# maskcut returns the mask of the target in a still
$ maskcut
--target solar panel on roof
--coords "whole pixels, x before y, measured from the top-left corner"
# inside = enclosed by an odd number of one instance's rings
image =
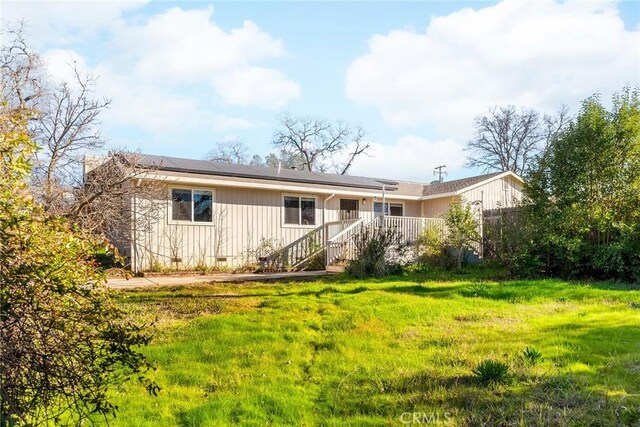
[[[171,171],[242,177],[249,178],[321,184],[381,190],[383,183],[396,186],[397,182],[379,180],[371,178],[346,175],[340,175],[288,169],[279,169],[246,165],[219,163],[203,160],[196,160],[144,154],[139,156],[138,161],[141,165]],[[394,187],[386,189],[393,191]]]

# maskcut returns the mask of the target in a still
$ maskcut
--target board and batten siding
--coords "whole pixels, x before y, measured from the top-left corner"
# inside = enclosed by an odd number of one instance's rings
[[[133,216],[137,218],[132,223],[132,240],[129,251],[123,251],[131,260],[133,270],[138,271],[170,267],[182,269],[210,266],[236,268],[256,262],[256,251],[266,241],[271,241],[276,247],[285,246],[326,222],[338,221],[339,215],[340,199],[358,199],[360,216],[366,223],[374,218],[374,202],[382,202],[382,195],[365,197],[319,194],[311,188],[303,192],[258,188],[250,188],[219,185],[195,185],[177,182],[166,186],[167,194],[174,188],[209,190],[213,192],[213,221],[209,223],[175,222],[171,220],[171,200],[155,201],[160,207],[160,215],[156,218]],[[422,201],[398,199],[387,193],[386,202],[403,204],[403,216],[439,218],[446,213],[453,198],[460,197],[470,203],[483,200],[483,209],[513,206],[514,201],[521,199],[522,184],[511,176],[494,180],[456,196],[450,196]],[[310,197],[316,198],[316,226],[284,225],[283,195]],[[134,212],[139,210],[135,207],[145,202],[133,200]]]
[[[465,192],[461,193],[461,197],[468,203],[482,203],[482,210],[513,207],[522,200],[522,183],[509,175],[500,179],[496,179]]]
[[[449,210],[450,203],[457,197],[453,196],[451,197],[446,197],[427,200],[423,201],[422,214],[424,217],[433,218],[442,218]]]
[[[504,207],[513,207],[522,200],[522,183],[518,180],[510,176],[505,177],[493,180],[461,193],[456,196],[449,196],[422,201],[422,216],[427,217],[441,218],[447,212],[452,201],[457,198],[467,203],[473,204],[483,210]]]
[[[212,223],[176,222],[171,220],[171,200],[155,201],[163,207],[159,219],[140,225],[141,217],[136,228],[132,260],[136,271],[170,267],[182,269],[210,266],[237,268],[256,261],[256,250],[266,241],[271,241],[277,246],[285,246],[323,224],[323,205],[329,196],[315,193],[217,186],[213,187],[181,184],[167,186],[167,193],[173,188],[209,190],[213,192],[213,219]],[[316,198],[316,226],[301,226],[284,224],[283,198],[287,195]],[[336,195],[327,200],[324,215],[324,222],[338,221],[339,217],[340,198],[356,198]],[[420,201],[403,201],[387,198],[388,203],[403,203],[405,216],[420,216]],[[360,199],[360,216],[366,221],[373,219],[373,198]]]

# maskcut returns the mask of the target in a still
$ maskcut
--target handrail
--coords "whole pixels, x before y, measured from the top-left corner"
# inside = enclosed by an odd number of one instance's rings
[[[443,235],[446,231],[445,221],[439,218],[386,216],[379,216],[367,222],[362,218],[329,222],[314,229],[277,251],[271,254],[265,259],[267,268],[283,270],[298,268],[325,251],[325,265],[329,266],[338,261],[348,261],[357,257],[356,238],[366,231],[370,233],[379,228],[392,229],[396,234],[398,243],[409,244],[415,243],[423,231],[428,228],[437,228]]]
[[[353,259],[354,245],[355,237],[361,234],[366,229],[370,229],[374,228],[376,223],[379,222],[379,218],[375,217],[364,225],[364,219],[345,230],[344,234],[340,236],[340,239],[335,238],[328,241],[327,244],[327,250],[326,263],[328,266],[339,260],[348,260]]]
[[[294,268],[304,261],[308,259],[324,248],[323,239],[325,224],[314,229],[287,245],[266,257],[266,268],[270,270],[286,270]]]
[[[327,250],[327,266],[339,261],[348,261],[356,257],[355,239],[366,230],[371,233],[378,228],[393,229],[397,234],[396,238],[399,243],[411,244],[416,242],[420,234],[427,228],[435,228],[444,234],[446,230],[445,221],[440,218],[408,217],[389,216],[382,216],[377,217],[365,224],[358,224],[357,232],[346,233],[348,237],[328,241]]]
[[[335,242],[344,235],[347,234],[355,228],[364,221],[364,218],[359,218],[350,225],[332,237],[328,237],[328,242]]]
[[[355,218],[353,219],[341,220],[329,222],[325,223],[326,233],[326,239],[330,239],[353,225],[353,223],[357,222],[361,220],[360,218]]]

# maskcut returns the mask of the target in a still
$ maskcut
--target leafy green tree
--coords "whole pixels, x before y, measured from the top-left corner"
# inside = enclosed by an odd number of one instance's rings
[[[613,97],[611,111],[605,108],[596,94],[584,101],[580,113],[552,143],[527,181],[525,192],[528,202],[525,220],[533,226],[530,238],[524,249],[529,254],[523,267],[535,272],[556,275],[620,278],[626,280],[640,280],[640,103],[639,90],[627,88]]]
[[[454,200],[451,204],[449,210],[444,217],[447,229],[447,245],[453,249],[458,269],[462,268],[462,262],[465,251],[473,249],[473,243],[480,243],[479,225],[477,220],[474,215],[470,205],[458,200]]]
[[[5,105],[0,114],[0,380],[0,426],[12,425],[79,424],[92,417],[114,415],[116,409],[110,402],[107,394],[109,387],[133,375],[144,382],[150,392],[156,393],[159,387],[143,376],[150,366],[137,348],[148,343],[150,336],[138,325],[130,321],[125,314],[112,300],[104,284],[104,276],[96,267],[94,254],[109,249],[106,244],[91,237],[81,230],[72,228],[64,220],[46,215],[28,193],[27,180],[31,172],[31,162],[36,146],[25,130],[26,116],[18,110],[9,110]]]

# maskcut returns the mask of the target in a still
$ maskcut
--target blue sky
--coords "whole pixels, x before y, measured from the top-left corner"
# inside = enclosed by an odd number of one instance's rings
[[[43,55],[53,79],[68,79],[71,61],[86,71],[100,76],[98,91],[113,100],[112,108],[103,116],[102,131],[112,146],[139,149],[149,153],[201,158],[219,141],[241,137],[254,153],[266,154],[280,115],[286,113],[341,120],[364,127],[375,152],[354,164],[353,174],[426,181],[431,180],[433,166],[447,163],[450,179],[479,172],[464,168],[464,143],[471,136],[473,118],[492,105],[512,103],[550,113],[565,103],[575,113],[581,99],[600,91],[605,99],[624,85],[640,84],[640,2],[534,1],[507,0],[503,2],[178,2],[3,2],[1,11],[4,21],[27,20],[32,43]]]

